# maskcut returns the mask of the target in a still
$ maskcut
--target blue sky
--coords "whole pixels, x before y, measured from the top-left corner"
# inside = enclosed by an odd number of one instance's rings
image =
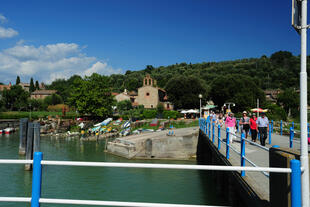
[[[250,57],[259,57],[264,54],[268,56],[277,51],[282,50],[290,51],[295,55],[299,55],[300,41],[299,36],[291,26],[291,0],[225,0],[221,1],[211,0],[109,0],[69,0],[37,1],[5,0],[1,2],[0,15],[0,82],[8,83],[10,81],[15,82],[16,75],[20,75],[23,82],[29,82],[30,76],[39,81],[50,82],[58,78],[67,78],[74,74],[82,75],[89,75],[93,72],[109,75],[115,73],[123,73],[127,70],[137,70],[144,69],[146,65],[160,66],[184,62],[192,63],[214,61],[231,60]]]

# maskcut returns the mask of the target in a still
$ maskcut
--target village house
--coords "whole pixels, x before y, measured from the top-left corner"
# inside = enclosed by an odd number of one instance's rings
[[[159,105],[157,104],[161,104],[163,105],[165,110],[173,110],[173,106],[169,101],[168,103],[168,98],[167,94],[165,90],[158,87],[157,86],[156,80],[152,79],[148,73],[145,78],[143,80],[143,86],[139,88],[138,89],[138,93],[132,92],[127,92],[126,88],[123,93],[117,94],[115,96],[115,100],[116,98],[117,102],[125,100],[130,100],[133,106],[143,105],[144,107],[145,108],[150,109],[155,108]]]
[[[114,95],[117,102],[123,101],[126,100],[132,101],[131,102],[133,106],[138,106],[137,102],[136,104],[137,93],[133,91],[129,92],[125,89],[124,92],[120,93],[112,93],[112,95]]]
[[[9,85],[0,85],[0,91],[6,90],[4,89],[10,90],[11,86],[12,86],[10,81]]]
[[[55,94],[58,91],[54,90],[37,90],[31,93],[31,99],[43,99],[47,97],[48,96]]]
[[[24,90],[28,92],[30,91],[30,84],[28,83],[19,83],[18,86],[19,84],[22,88]]]
[[[273,103],[276,103],[277,102],[277,98],[279,94],[280,92],[281,94],[281,90],[279,89],[275,90],[266,90],[264,91],[265,95],[267,101],[269,101]]]

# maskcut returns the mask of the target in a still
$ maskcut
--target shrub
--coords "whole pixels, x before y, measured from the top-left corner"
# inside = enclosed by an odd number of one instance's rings
[[[182,117],[182,115],[177,111],[164,111],[163,114],[163,118],[167,119],[168,118],[176,119],[180,117]]]
[[[48,104],[49,105],[55,105],[63,103],[63,101],[60,95],[56,94],[51,94],[53,95],[48,96],[44,99],[44,103]]]
[[[287,119],[287,115],[284,109],[281,107],[275,104],[270,104],[265,107],[268,109],[268,113],[267,111],[266,116],[267,116],[269,120],[281,120],[286,121]]]
[[[69,110],[69,106],[64,104],[59,104],[55,105],[49,105],[47,108],[48,111],[62,112],[62,111],[64,107],[67,113]]]
[[[148,119],[155,118],[156,118],[157,114],[157,110],[144,110],[143,113],[144,118]]]

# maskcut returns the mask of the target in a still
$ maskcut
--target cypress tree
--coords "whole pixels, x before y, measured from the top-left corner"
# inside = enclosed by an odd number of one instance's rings
[[[30,93],[33,92],[35,90],[34,81],[33,83],[33,79],[31,76],[30,85],[29,91]]]
[[[35,83],[35,89],[38,90],[40,89],[39,84],[39,82],[37,80]]]
[[[16,84],[17,86],[20,82],[20,78],[21,77],[17,76],[16,80]]]

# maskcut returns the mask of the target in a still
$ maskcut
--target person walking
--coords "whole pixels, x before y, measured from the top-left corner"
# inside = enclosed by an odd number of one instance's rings
[[[245,138],[247,139],[247,137],[250,127],[250,119],[247,115],[247,112],[245,111],[243,111],[243,116],[240,120],[239,126],[240,124],[241,128],[241,132],[245,134]]]
[[[257,124],[258,130],[260,134],[260,141],[262,146],[265,146],[265,142],[267,138],[267,132],[269,128],[269,121],[264,112],[262,112],[260,117],[258,118],[256,122]]]
[[[253,113],[251,118],[250,119],[250,123],[251,137],[253,142],[256,142],[257,136],[257,131],[258,133],[257,127],[257,123],[256,125],[257,118],[255,114],[256,113]]]
[[[235,134],[236,120],[233,116],[233,113],[229,112],[227,117],[225,121],[225,124],[226,128],[229,128],[230,138],[229,142],[232,143],[235,138]]]
[[[218,119],[218,125],[219,123],[221,128],[222,127],[224,123],[224,118],[222,113],[220,113]]]

